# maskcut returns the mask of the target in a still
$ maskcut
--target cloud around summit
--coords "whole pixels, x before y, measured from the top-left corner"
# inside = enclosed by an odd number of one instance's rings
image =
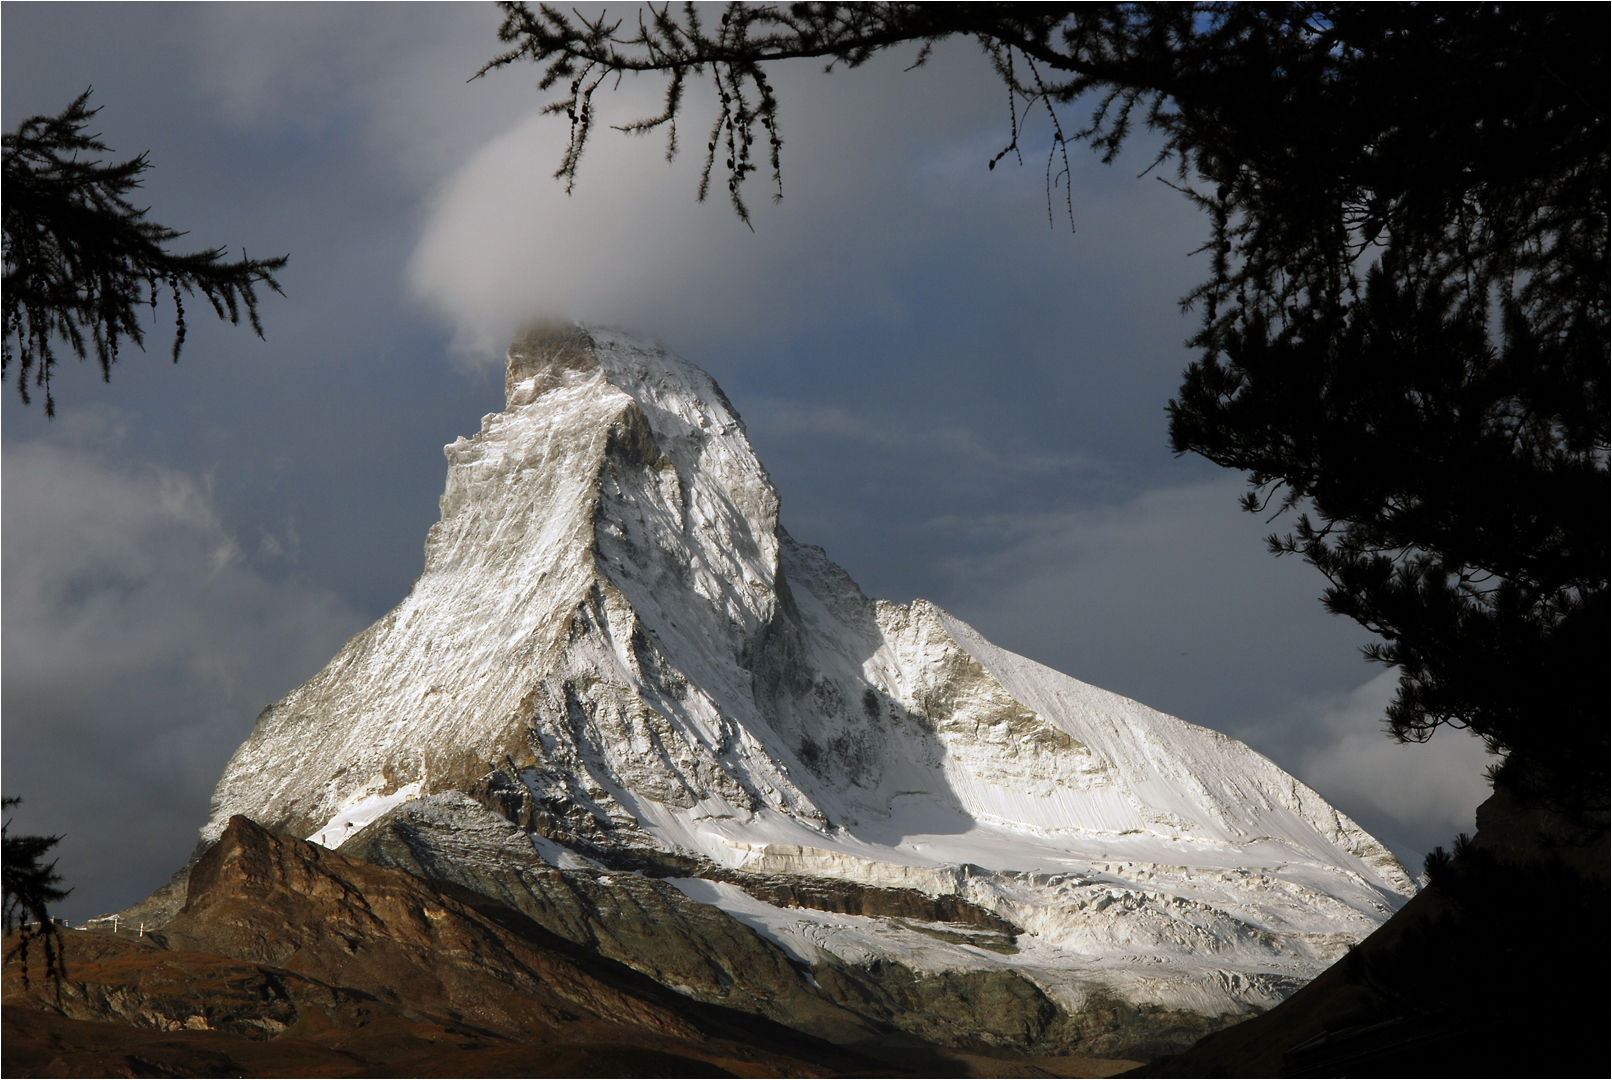
[[[752,175],[744,189],[755,231],[741,223],[727,201],[722,163],[714,165],[710,198],[696,202],[706,129],[714,112],[704,85],[692,86],[679,123],[679,154],[667,162],[665,131],[630,137],[610,127],[659,112],[660,86],[647,76],[595,98],[601,112],[571,191],[553,178],[569,134],[563,118],[534,113],[475,152],[434,195],[408,271],[414,291],[450,321],[465,355],[498,357],[513,331],[529,318],[557,316],[651,332],[688,348],[782,339],[815,323],[865,319],[899,327],[927,319],[925,297],[913,297],[910,284],[941,263],[984,303],[1019,276],[1074,282],[1083,266],[1101,262],[1111,274],[1138,270],[1157,253],[1181,248],[1194,220],[1177,195],[1076,154],[1074,162],[1080,194],[1070,221],[1061,188],[1048,191],[1040,157],[1050,150],[1050,133],[1030,127],[1025,167],[984,168],[1000,147],[1006,117],[991,69],[973,49],[952,43],[917,71],[903,71],[894,56],[825,77],[811,65],[779,65],[774,76],[783,105],[783,199],[764,170]],[[1145,287],[1168,306],[1178,282],[1154,276]],[[490,79],[518,78],[517,70],[489,74]]]

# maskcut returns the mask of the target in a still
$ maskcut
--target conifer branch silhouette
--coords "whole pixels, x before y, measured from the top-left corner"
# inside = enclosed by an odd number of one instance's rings
[[[155,310],[164,289],[173,300],[175,329],[171,358],[177,363],[188,331],[183,296],[201,293],[219,317],[237,325],[243,317],[260,338],[257,285],[282,291],[273,274],[287,264],[287,257],[227,261],[224,247],[176,255],[167,246],[185,234],[148,219],[128,198],[151,166],[146,154],[108,165],[99,158],[109,147],[85,129],[99,110],[88,107],[91,90],[86,90],[58,116],[33,116],[3,138],[3,350],[0,354],[0,378],[7,377],[15,363],[15,386],[24,403],[31,403],[30,386],[43,391],[46,416],[55,416],[51,377],[58,360],[56,346],[63,342],[81,361],[93,353],[106,382],[126,340],[144,349],[141,308]]]

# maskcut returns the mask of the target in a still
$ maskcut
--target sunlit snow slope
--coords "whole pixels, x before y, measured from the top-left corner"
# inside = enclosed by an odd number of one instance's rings
[[[853,965],[892,958],[916,970],[1013,969],[1073,1010],[1093,992],[1219,1015],[1269,1006],[1377,926],[1414,888],[1385,848],[1305,786],[1244,745],[1001,650],[932,604],[873,602],[818,548],[797,544],[778,525],[778,497],[724,395],[705,372],[642,341],[609,330],[566,328],[533,331],[510,348],[506,411],[485,417],[479,435],[446,447],[450,472],[420,578],[398,608],[349,643],[314,679],[265,711],[219,782],[205,840],[237,812],[330,846],[397,806],[436,792],[483,792],[493,772],[515,777],[541,813],[524,821],[540,854],[556,865],[580,865],[611,850],[663,851],[710,869],[675,881],[687,896],[730,912],[809,965],[828,955]],[[960,897],[1018,927],[1017,950],[994,951],[883,919],[776,906],[757,900],[717,872],[807,876]]]

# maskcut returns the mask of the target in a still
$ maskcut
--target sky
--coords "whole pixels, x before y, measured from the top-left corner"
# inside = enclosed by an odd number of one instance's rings
[[[752,232],[720,201],[696,202],[697,155],[665,161],[665,141],[599,130],[571,195],[553,178],[567,137],[564,118],[544,117],[531,65],[471,78],[500,48],[493,5],[73,5],[0,4],[0,114],[7,132],[93,87],[94,128],[119,158],[150,153],[141,204],[191,246],[291,257],[261,309],[266,339],[214,319],[196,298],[181,362],[168,362],[172,308],[158,307],[144,354],[129,348],[105,385],[94,366],[65,362],[55,378],[56,420],[8,389],[0,407],[4,793],[23,796],[12,829],[62,834],[58,870],[74,891],[60,910],[75,921],[140,900],[187,860],[224,764],[263,708],[314,674],[342,643],[400,601],[417,575],[446,472],[441,448],[502,408],[502,353],[515,328],[534,317],[562,317],[640,331],[712,372],[738,410],[781,495],[784,527],[846,567],[871,597],[933,600],[999,644],[1082,679],[1248,741],[1372,831],[1415,872],[1425,851],[1471,829],[1490,757],[1459,731],[1403,747],[1381,733],[1395,675],[1361,659],[1366,631],[1321,609],[1316,571],[1263,550],[1273,524],[1238,510],[1241,477],[1168,449],[1164,409],[1191,357],[1180,299],[1207,271],[1197,249],[1207,224],[1148,168],[1153,147],[1145,133],[1110,167],[1083,151],[1072,156],[1072,220],[1047,180],[1048,125],[1028,122],[1023,159],[985,167],[1011,136],[1007,97],[975,45],[949,42],[917,71],[903,51],[831,76],[812,63],[774,66],[785,146],[782,201],[751,180]],[[659,84],[630,80],[598,101],[611,125],[658,111]],[[706,92],[690,95],[683,141],[696,146],[714,116]]]

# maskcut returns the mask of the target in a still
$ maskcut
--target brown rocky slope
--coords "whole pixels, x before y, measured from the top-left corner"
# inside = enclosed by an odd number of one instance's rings
[[[65,931],[68,977],[60,986],[8,969],[5,981],[6,1075],[826,1075],[882,1069],[867,1058],[769,1021],[682,997],[640,974],[548,933],[515,911],[471,894],[452,896],[419,879],[272,833],[239,816],[190,873],[187,904],[161,932],[138,938]]]
[[[688,926],[689,913],[669,906],[655,909],[671,937],[718,946],[758,965],[731,998],[743,1011],[668,988],[641,969],[656,950],[634,956],[638,970],[601,954],[598,935],[622,897],[603,897],[585,944],[565,938],[482,892],[321,848],[236,817],[216,845],[147,906],[161,930],[118,934],[63,930],[67,977],[58,985],[9,963],[4,978],[3,1065],[6,1076],[1107,1076],[1136,1064],[1129,1060],[962,1052],[937,1047],[845,1011],[825,999],[803,1000],[796,972],[769,966],[775,958],[739,924]],[[777,997],[780,1011],[859,1044],[849,1049],[765,1018]],[[627,954],[644,952],[656,920],[626,920],[613,946]],[[642,893],[651,907],[664,901],[651,879],[634,879],[624,896]],[[663,950],[661,961],[690,972],[690,957]]]

